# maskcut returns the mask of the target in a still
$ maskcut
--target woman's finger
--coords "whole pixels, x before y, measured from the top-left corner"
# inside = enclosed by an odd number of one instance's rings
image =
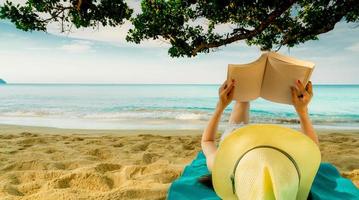
[[[221,90],[225,89],[226,83],[227,85],[227,80],[225,80],[221,86],[220,89]]]
[[[226,82],[228,81],[224,81],[222,85],[220,86],[219,90],[219,94],[223,93],[222,92],[222,90],[223,92],[226,86]]]
[[[232,84],[231,84],[230,88],[227,93],[228,94],[234,91],[234,87],[235,87],[234,83]]]
[[[296,90],[298,90],[294,87],[291,87],[291,93],[292,101],[293,103],[297,101],[298,97]]]
[[[230,84],[227,84],[225,88],[224,88],[220,91],[220,95],[227,95],[228,92],[231,86]]]
[[[312,83],[310,80],[306,86],[306,91],[311,95],[313,95],[312,84]]]
[[[228,94],[230,90],[232,90],[234,86],[234,81],[231,81],[228,85],[227,83],[227,88],[224,89],[225,93]]]
[[[297,97],[301,95],[301,94],[298,88],[294,87],[293,86],[294,92],[295,93]]]
[[[296,84],[298,88],[300,93],[302,94],[306,91],[303,85],[299,79],[298,81],[297,79]]]
[[[228,95],[228,99],[232,100],[234,95],[234,85],[230,91],[229,91]]]

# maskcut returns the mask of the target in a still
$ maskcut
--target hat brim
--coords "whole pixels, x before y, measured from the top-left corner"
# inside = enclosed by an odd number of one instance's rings
[[[263,146],[263,145],[276,147],[286,152],[294,159],[297,164],[301,174],[301,178],[298,189],[297,200],[306,200],[309,193],[311,186],[320,164],[321,158],[319,147],[308,137],[302,133],[289,128],[271,124],[252,124],[238,129],[225,138],[221,143],[217,151],[212,172],[213,185],[216,193],[223,199],[228,200],[237,198],[232,189],[231,176],[233,172],[236,161],[247,151],[257,146]]]

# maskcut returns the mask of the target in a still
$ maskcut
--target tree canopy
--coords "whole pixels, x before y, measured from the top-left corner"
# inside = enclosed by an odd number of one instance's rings
[[[48,23],[60,22],[65,32],[64,25],[78,27],[96,27],[100,24],[104,26],[119,26],[128,20],[134,25],[127,34],[126,41],[138,43],[148,39],[161,39],[169,42],[171,46],[168,51],[171,57],[195,56],[199,53],[206,53],[234,42],[243,40],[249,45],[257,45],[263,50],[277,49],[283,46],[291,47],[309,40],[318,39],[318,35],[332,30],[339,21],[352,22],[359,22],[359,0],[275,0],[271,1],[259,0],[141,0],[141,11],[135,15],[124,0],[28,0],[23,6],[6,1],[0,8],[0,19],[9,19],[17,28],[27,31],[37,30],[46,31]]]
[[[25,4],[22,5],[13,3],[7,0],[0,8],[0,19],[8,19],[15,24],[17,28],[26,31],[34,31],[32,30],[46,31],[48,24],[55,22],[59,22],[63,32],[67,31],[73,25],[78,28],[83,27],[95,27],[100,24],[104,26],[117,26],[123,24],[125,20],[129,20],[133,12],[123,0],[99,0],[101,1],[93,0],[27,0]]]

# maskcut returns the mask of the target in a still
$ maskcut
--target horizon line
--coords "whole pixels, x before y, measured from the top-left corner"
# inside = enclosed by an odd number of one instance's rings
[[[92,83],[70,83],[72,82],[66,83],[50,83],[52,82],[46,83],[47,82],[41,83],[25,83],[27,82],[21,83],[10,83],[8,82],[5,84],[2,85],[219,85],[222,83]],[[359,83],[320,83],[318,84],[313,84],[314,86],[317,85],[317,86],[324,85],[328,86],[330,85],[334,85],[359,86]]]

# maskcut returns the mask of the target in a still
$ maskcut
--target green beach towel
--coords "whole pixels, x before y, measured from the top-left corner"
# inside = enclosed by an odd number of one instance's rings
[[[198,178],[209,173],[206,163],[205,157],[202,151],[200,151],[195,159],[187,166],[185,168],[181,176],[171,184],[168,194],[167,200],[197,200],[201,199],[210,200],[218,200],[220,199],[213,190],[208,188],[197,181]],[[321,163],[310,192],[308,199],[317,200],[359,200],[359,190],[349,179],[343,178],[335,167],[329,163]]]

